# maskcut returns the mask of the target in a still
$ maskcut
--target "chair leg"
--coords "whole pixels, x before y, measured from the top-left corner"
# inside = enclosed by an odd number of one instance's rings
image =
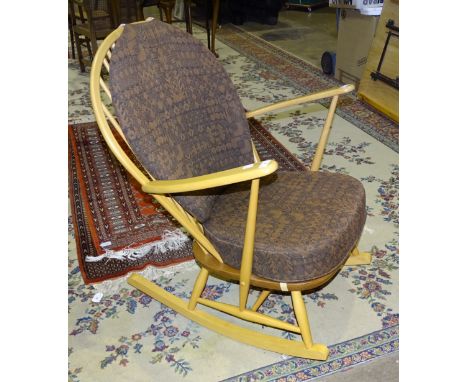
[[[302,295],[300,291],[292,291],[291,293],[293,305],[294,310],[299,327],[301,331],[302,338],[306,349],[311,349],[313,346],[313,342],[306,310]]]
[[[186,25],[186,32],[192,34],[193,34],[192,24],[191,7],[191,0],[184,0],[184,13]]]
[[[161,6],[159,4],[158,6],[159,13],[160,19],[161,22],[165,21],[163,19],[163,11]]]
[[[188,305],[188,309],[190,310],[194,310],[197,304],[197,300],[201,295],[206,285],[209,274],[209,273],[205,268],[201,268],[200,272],[195,282],[191,297]]]
[[[172,18],[173,10],[174,6],[165,6],[164,9],[166,20],[166,21],[168,24],[172,24]]]
[[[214,0],[212,1],[213,5],[212,28],[211,35],[211,44],[210,49],[215,56],[218,57],[218,56],[215,51],[215,42],[216,30],[218,25],[218,21],[219,9],[220,1],[218,0]]]
[[[358,249],[357,244],[352,250],[350,256],[347,261],[346,260],[345,266],[366,265],[370,264],[372,259],[372,257],[371,253],[367,252],[360,252]]]
[[[70,16],[69,17],[68,22],[70,37],[71,46],[72,54],[72,59],[76,59],[75,50],[75,39],[72,22]]]
[[[142,5],[139,3],[138,2],[136,9],[136,15],[137,21],[143,21],[144,19],[144,13]]]
[[[90,41],[86,36],[85,38],[85,42],[88,53],[88,56],[91,57],[92,57],[92,51],[90,43]]]
[[[97,39],[94,31],[92,31],[89,40],[91,44],[92,55],[90,57],[90,61],[92,61],[98,49]]]
[[[272,292],[268,290],[263,290],[259,296],[257,300],[253,306],[252,306],[251,310],[256,312],[266,299],[270,294]]]
[[[210,8],[207,4],[206,10],[205,21],[205,25],[207,36],[207,41],[208,49],[211,50],[211,46],[210,29],[210,22],[211,16],[210,12]]]
[[[80,66],[80,70],[82,73],[85,72],[85,67],[83,59],[83,53],[81,47],[82,41],[80,41],[80,38],[78,34],[75,34],[75,38],[77,51],[79,64]]]

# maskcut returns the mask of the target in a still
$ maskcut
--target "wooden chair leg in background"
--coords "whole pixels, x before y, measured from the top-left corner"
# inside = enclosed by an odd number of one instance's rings
[[[184,0],[184,13],[186,25],[186,29],[187,33],[193,34],[192,24],[191,7],[191,0]]]
[[[83,59],[82,45],[81,47],[82,42],[80,36],[77,34],[75,34],[75,38],[77,51],[78,59],[81,73],[85,72],[85,67]]]
[[[212,13],[210,13],[210,7],[208,6],[209,2],[208,0],[206,3],[206,6],[205,25],[207,35],[207,39],[208,49],[211,50],[211,40],[210,21],[212,17]]]
[[[75,48],[76,43],[73,29],[72,20],[70,16],[68,16],[68,25],[70,37],[71,44],[71,48],[72,52],[71,51],[72,59],[76,59]]]
[[[165,7],[164,9],[166,18],[166,22],[170,24],[172,24],[172,21],[173,7]]]
[[[90,44],[90,40],[87,38],[85,38],[86,47],[88,52],[89,57],[91,57],[93,53],[92,52],[91,46]]]
[[[160,19],[161,23],[162,22],[164,21],[163,17],[163,13],[162,8],[158,6],[159,13]]]
[[[175,5],[174,3],[170,2],[166,3],[162,3],[158,4],[158,8],[160,13],[160,18],[162,22],[163,20],[163,11],[166,19],[166,23],[171,24],[172,24],[172,17]]]
[[[211,40],[210,49],[215,56],[218,57],[218,53],[217,55],[215,51],[216,31],[218,26],[218,20],[219,10],[220,0],[213,0],[212,3],[213,8],[212,21]]]
[[[139,0],[139,2],[137,2],[136,13],[137,11],[137,20],[141,21],[144,20],[144,14],[142,4]]]

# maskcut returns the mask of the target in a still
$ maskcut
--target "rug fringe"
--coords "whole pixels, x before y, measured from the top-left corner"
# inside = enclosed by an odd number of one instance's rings
[[[106,250],[105,253],[99,256],[86,256],[85,261],[88,262],[97,262],[106,259],[129,260],[135,260],[143,257],[152,252],[161,253],[181,249],[189,239],[180,229],[173,231],[165,230],[162,236],[162,239],[158,241],[149,243],[135,248],[126,248],[116,251],[110,250]]]
[[[94,284],[91,284],[92,288],[96,291],[96,294],[100,293],[104,296],[117,293],[124,287],[129,287],[127,280],[133,273],[137,273],[148,279],[153,280],[161,276],[170,276],[179,271],[184,271],[191,270],[198,267],[194,259],[186,262],[163,268],[158,268],[152,265],[147,266],[146,268],[140,271],[133,271],[123,276],[116,279],[106,280],[102,282]]]

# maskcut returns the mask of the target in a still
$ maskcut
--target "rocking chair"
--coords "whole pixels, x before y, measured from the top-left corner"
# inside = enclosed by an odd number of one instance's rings
[[[326,345],[313,342],[302,292],[312,290],[330,281],[344,265],[368,264],[371,258],[369,253],[359,253],[357,246],[366,219],[365,194],[362,184],[351,176],[318,171],[328,137],[339,96],[353,90],[353,86],[347,85],[245,112],[235,88],[223,67],[203,44],[190,35],[168,24],[153,20],[120,26],[104,40],[96,53],[91,70],[91,99],[99,128],[113,154],[125,168],[192,236],[194,256],[201,268],[189,301],[177,297],[138,274],[132,274],[128,280],[131,285],[190,319],[212,330],[236,340],[271,351],[312,359],[325,360],[329,354]],[[277,172],[278,164],[273,160],[261,160],[251,140],[246,118],[327,97],[332,99],[310,172]],[[290,293],[297,323],[293,325],[257,311],[271,292]],[[209,275],[239,283],[239,306],[201,297]],[[197,308],[198,303],[244,320],[299,334],[303,341],[289,340],[244,328]],[[109,122],[127,143],[144,168],[132,162],[114,136]],[[250,288],[261,289],[258,299],[250,306],[247,302]],[[112,101],[117,118],[107,108],[101,98],[107,95]],[[105,68],[109,73],[109,87],[101,75]]]

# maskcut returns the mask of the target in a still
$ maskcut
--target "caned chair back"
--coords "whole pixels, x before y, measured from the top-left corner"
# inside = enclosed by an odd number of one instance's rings
[[[114,28],[116,27],[115,16],[113,13],[113,10],[111,6],[111,2],[107,0],[82,0],[82,5],[86,13],[86,17],[89,24],[91,28],[98,30],[104,30]]]

